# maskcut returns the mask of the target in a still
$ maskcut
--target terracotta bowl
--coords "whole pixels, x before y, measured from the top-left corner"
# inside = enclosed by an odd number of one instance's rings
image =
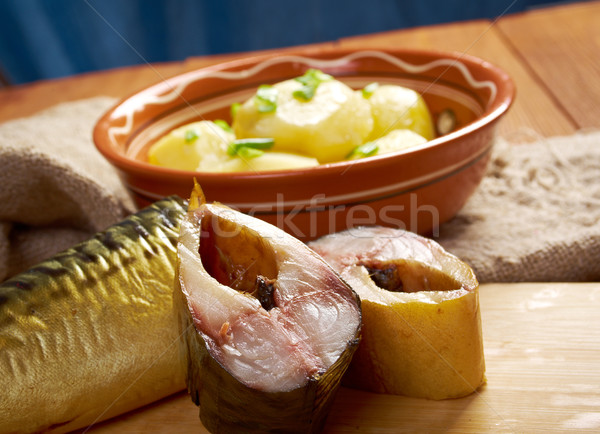
[[[147,88],[119,102],[99,119],[92,134],[98,150],[119,169],[141,205],[175,194],[185,198],[189,197],[195,177],[203,189],[208,201],[218,201],[272,223],[304,241],[355,226],[377,224],[404,228],[423,234],[432,233],[438,225],[456,214],[475,190],[484,175],[494,141],[496,124],[512,103],[515,91],[514,84],[505,72],[485,61],[467,55],[427,51],[395,49],[361,51],[341,50],[311,51],[290,55],[273,54],[220,64],[179,75]],[[148,148],[159,138],[175,127],[199,119],[229,119],[230,104],[248,99],[260,84],[273,83],[302,75],[307,68],[318,68],[358,90],[371,82],[398,84],[420,91],[426,101],[435,120],[448,108],[456,114],[457,128],[420,146],[393,153],[353,161],[332,163],[312,168],[260,173],[206,173],[182,171],[154,166],[146,162]]]

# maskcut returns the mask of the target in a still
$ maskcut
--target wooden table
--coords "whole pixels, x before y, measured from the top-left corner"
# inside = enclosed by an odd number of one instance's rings
[[[364,432],[471,432],[600,431],[600,283],[484,284],[480,290],[488,384],[467,398],[438,402],[394,396],[372,394],[341,388],[326,428],[331,433]],[[351,47],[401,46],[459,51],[481,57],[499,65],[511,74],[517,86],[517,100],[499,127],[499,134],[508,137],[569,135],[580,129],[600,127],[600,1],[561,6],[502,17],[497,21],[479,20],[347,38],[320,45]],[[163,78],[206,65],[235,58],[240,55],[224,55],[188,59],[183,62],[126,68],[37,83],[0,90],[0,121],[28,115],[60,102],[101,95],[122,97]],[[92,427],[91,432],[181,432],[205,432],[197,420],[197,410],[185,394],[181,393],[142,409]]]
[[[325,433],[354,433],[445,432],[463,433],[500,432],[510,433],[521,432],[600,431],[600,323],[597,312],[600,305],[600,283],[575,284],[516,284],[490,284],[482,286],[480,296],[485,348],[487,384],[466,398],[437,401],[368,393],[345,388],[340,389],[326,425]],[[147,407],[98,425],[87,431],[93,433],[207,433],[198,420],[198,410],[184,391],[183,392]]]

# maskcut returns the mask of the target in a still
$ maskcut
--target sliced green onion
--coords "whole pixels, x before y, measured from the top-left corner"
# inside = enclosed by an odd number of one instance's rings
[[[242,139],[236,140],[229,144],[227,152],[229,156],[241,155],[240,150],[244,148],[263,151],[272,148],[274,145],[274,138],[249,138],[247,139]],[[247,151],[241,151],[244,152],[249,152]]]
[[[191,143],[198,139],[198,136],[195,130],[191,129],[185,131],[185,136],[184,134],[185,142],[187,143]]]
[[[311,68],[306,71],[304,75],[295,78],[295,80],[305,85],[309,85],[315,82],[322,82],[330,80],[334,77],[321,71],[316,69]]]
[[[364,87],[362,90],[362,96],[367,99],[371,97],[375,90],[379,87],[379,83],[375,82],[372,82]]]
[[[230,113],[233,120],[241,106],[241,103],[233,103],[230,108]]]
[[[374,142],[368,142],[354,148],[351,153],[347,157],[347,159],[358,159],[368,157],[373,155],[377,153],[379,149],[378,145]]]
[[[304,101],[310,101],[314,96],[318,87],[322,82],[331,80],[333,77],[319,70],[315,69],[308,69],[304,75],[294,79],[304,85],[299,89],[293,92],[293,96],[297,99]]]
[[[264,150],[256,149],[248,147],[240,147],[237,152],[238,156],[244,159],[250,159],[258,157],[264,154]]]
[[[231,127],[226,121],[221,119],[218,119],[214,121],[214,123],[225,131],[227,132],[231,132],[233,131]]]
[[[313,98],[316,91],[317,86],[302,86],[301,88],[293,92],[293,96],[297,99],[304,101],[309,101]]]
[[[256,94],[254,98],[254,101],[258,111],[261,113],[269,113],[275,111],[277,107],[277,89],[272,86],[268,85],[261,85],[258,89]]]

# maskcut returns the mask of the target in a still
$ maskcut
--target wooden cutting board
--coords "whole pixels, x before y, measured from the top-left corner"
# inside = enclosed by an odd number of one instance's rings
[[[600,432],[600,283],[556,284],[548,283],[482,284],[480,295],[488,383],[475,393],[465,398],[442,401],[435,401],[369,393],[345,388],[340,389],[325,429],[324,433],[339,433],[458,432],[462,433],[499,432],[585,432]],[[206,433],[198,418],[198,409],[183,392],[133,412],[89,428],[84,432],[101,433]]]

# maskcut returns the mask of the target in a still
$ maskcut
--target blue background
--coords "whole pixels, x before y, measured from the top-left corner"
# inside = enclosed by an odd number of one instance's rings
[[[58,77],[94,70],[151,62],[182,60],[190,56],[255,50],[334,40],[342,37],[445,22],[484,18],[494,18],[507,13],[514,13],[544,4],[548,4],[548,0],[344,0],[332,1],[305,0],[299,1],[264,0],[13,0],[0,0],[0,71],[13,84]]]

